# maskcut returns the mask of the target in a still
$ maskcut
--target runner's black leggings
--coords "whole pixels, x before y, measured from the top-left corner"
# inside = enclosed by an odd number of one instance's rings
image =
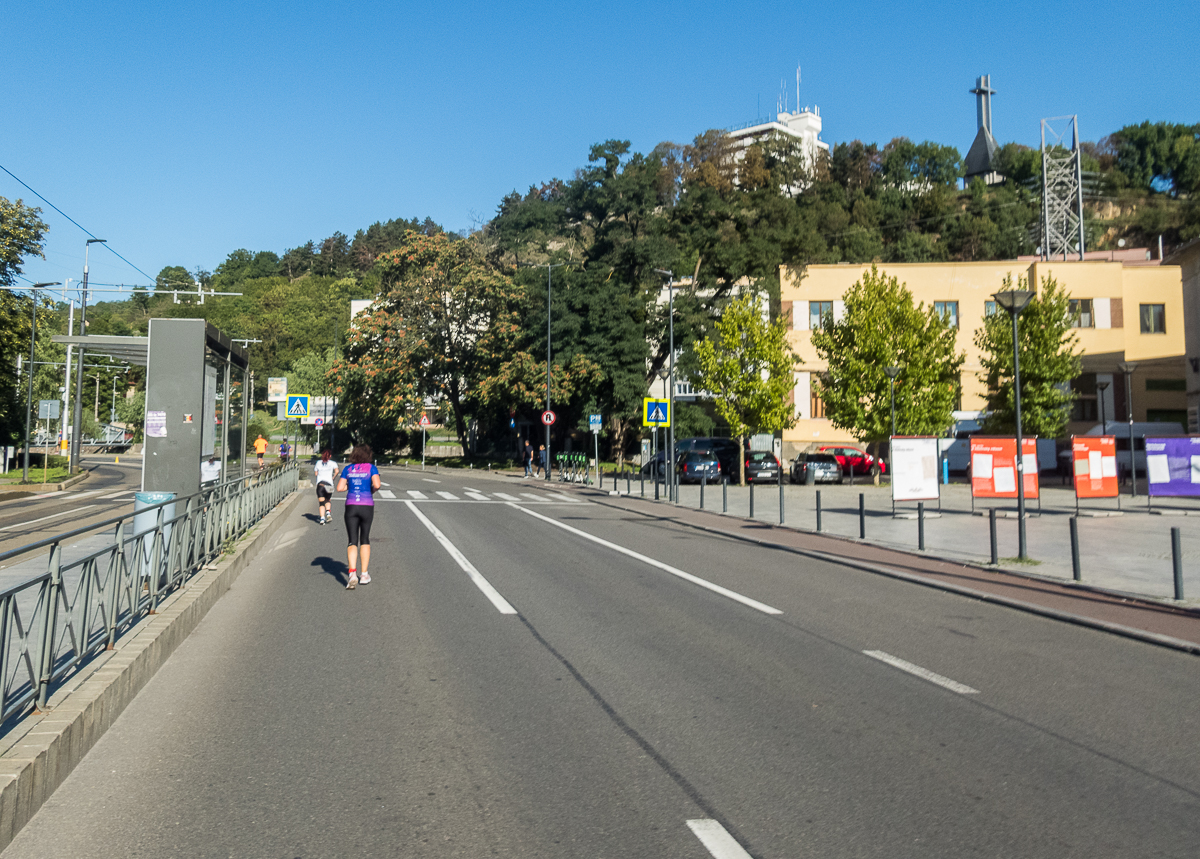
[[[348,535],[349,545],[370,545],[370,531],[373,519],[374,509],[372,505],[354,504],[347,504],[345,508],[344,519]]]

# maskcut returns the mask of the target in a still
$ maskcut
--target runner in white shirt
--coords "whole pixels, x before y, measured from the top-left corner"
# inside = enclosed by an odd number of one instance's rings
[[[318,503],[319,521],[320,525],[332,521],[331,510],[331,498],[333,494],[335,481],[338,470],[338,464],[331,459],[331,452],[327,449],[323,451],[321,459],[314,465],[314,470]]]

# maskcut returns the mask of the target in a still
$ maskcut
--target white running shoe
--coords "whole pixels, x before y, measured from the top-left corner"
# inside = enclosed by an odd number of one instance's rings
[[[359,579],[360,583],[365,585],[371,582],[371,578],[368,572],[364,570]]]
[[[359,580],[355,572],[356,571],[351,570],[349,575],[346,587],[346,589],[355,589]]]

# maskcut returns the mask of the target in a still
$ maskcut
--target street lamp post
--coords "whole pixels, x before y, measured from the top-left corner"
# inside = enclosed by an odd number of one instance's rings
[[[997,305],[1008,311],[1012,319],[1013,335],[1015,427],[1016,431],[1016,478],[1018,497],[1018,559],[1023,560],[1027,559],[1026,523],[1024,483],[1024,463],[1020,390],[1019,349],[1019,315],[1028,305],[1034,296],[1034,291],[1017,289],[999,292],[993,295]]]
[[[23,461],[23,471],[22,482],[27,483],[29,479],[30,449],[33,381],[35,365],[36,320],[37,298],[36,290],[58,285],[58,281],[53,283],[36,283],[31,288],[32,293],[31,300],[32,307],[31,322],[31,335],[29,364],[27,368],[28,385],[25,438],[25,447]]]
[[[547,267],[547,339],[546,378],[546,403],[545,410],[550,412],[551,406],[551,310],[552,288],[552,280],[551,276],[553,268],[567,265],[567,263],[550,264],[518,263],[523,267]],[[546,460],[545,479],[548,483],[551,479],[551,425],[545,424],[545,454]]]
[[[1136,481],[1137,477],[1134,439],[1133,430],[1132,385],[1131,378],[1137,366],[1137,362],[1120,362],[1118,367],[1125,377],[1125,384],[1126,398],[1131,479],[1131,497],[1136,498]]]
[[[669,498],[673,503],[678,504],[677,490],[675,470],[675,436],[674,432],[675,422],[674,396],[675,392],[674,375],[673,314],[673,272],[668,270],[654,270],[668,279],[668,285],[669,307],[668,311],[669,321],[669,361],[668,412],[670,419],[668,425],[668,444],[667,449],[670,461],[668,490]]]
[[[78,351],[79,368],[75,380],[75,393],[73,409],[72,430],[70,447],[69,472],[74,473],[79,465],[79,453],[82,436],[82,390],[85,360],[85,348],[81,345]],[[86,336],[86,309],[88,296],[89,262],[90,245],[94,243],[105,243],[105,239],[89,238],[85,243],[85,262],[80,303],[80,336]]]
[[[1102,435],[1106,435],[1107,431],[1104,401],[1104,393],[1109,386],[1109,382],[1098,382],[1096,386],[1098,393],[1098,401],[1100,416],[1102,423]]]
[[[894,392],[895,380],[901,371],[900,367],[892,366],[884,368],[884,373],[888,377],[890,385],[891,426],[891,436],[893,439],[896,435],[896,423],[895,400]],[[891,443],[889,440],[889,468],[895,471],[891,462]]]

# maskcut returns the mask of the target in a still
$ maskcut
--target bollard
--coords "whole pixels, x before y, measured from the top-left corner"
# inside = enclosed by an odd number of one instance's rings
[[[783,525],[785,521],[785,511],[784,486],[781,467],[779,474],[779,524]]]
[[[722,482],[722,513],[728,513],[727,496],[728,480]]]
[[[705,506],[705,488],[707,481],[707,476],[702,476],[700,483],[700,494],[699,509],[703,510]]]
[[[816,490],[816,531],[819,532],[822,530],[822,523],[821,494],[821,490]]]
[[[654,482],[654,500],[658,501],[660,496],[659,495],[660,490],[659,487],[659,476],[657,466],[655,467]]]
[[[918,547],[920,551],[925,551],[925,527],[924,504],[919,501],[918,504]]]
[[[1181,531],[1179,527],[1172,527],[1171,532],[1172,553],[1173,565],[1175,600],[1184,600],[1181,536]]]
[[[1069,521],[1073,577],[1074,581],[1081,581],[1081,568],[1079,542],[1078,534],[1077,517],[1071,517]]]
[[[990,508],[989,513],[990,547],[990,563],[993,565],[998,565],[998,551],[997,532],[995,508]]]
[[[627,469],[625,473],[627,486],[626,489],[626,496],[631,495],[631,473]]]
[[[645,479],[645,472],[639,468],[639,479],[640,497],[645,498],[645,485],[644,487]]]
[[[865,494],[860,493],[859,500],[860,539],[865,539]]]
[[[749,482],[749,518],[754,519],[755,517],[754,492],[754,486],[753,482]]]

